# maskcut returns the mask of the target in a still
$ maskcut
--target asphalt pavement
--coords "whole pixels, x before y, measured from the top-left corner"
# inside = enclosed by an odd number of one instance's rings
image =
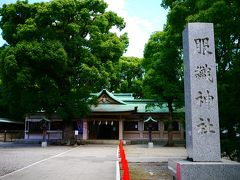
[[[125,152],[129,163],[130,162],[144,163],[149,162],[168,162],[168,159],[186,159],[187,157],[187,153],[185,148],[183,147],[166,147],[158,145],[154,145],[154,147],[152,148],[148,148],[148,145],[144,144],[142,145],[130,145],[124,146]]]
[[[115,179],[116,175],[117,147],[117,145],[81,145],[83,146],[71,147],[49,147],[45,148],[37,147],[16,147],[18,148],[10,147],[0,147],[0,171],[4,171],[4,167],[8,167],[8,171],[1,173],[0,174],[0,180],[70,180],[111,180]],[[16,168],[16,164],[18,164]],[[11,166],[13,167],[11,170]]]
[[[83,145],[75,147],[73,146],[50,146],[43,148],[38,144],[33,145],[28,144],[0,143],[0,180],[75,180],[112,180],[116,179],[116,161],[118,160],[117,155],[117,145],[95,144],[93,145]],[[165,147],[154,145],[154,147],[149,149],[147,145],[126,145],[124,148],[129,163],[137,163],[140,165],[149,169],[156,174],[160,171],[159,164],[167,162],[169,158],[179,158],[183,159],[186,158],[186,149],[183,147]],[[157,162],[158,164],[157,168],[154,167]],[[135,166],[139,169],[141,167]]]

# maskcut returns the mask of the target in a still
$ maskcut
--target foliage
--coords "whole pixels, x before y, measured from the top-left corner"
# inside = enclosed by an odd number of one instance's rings
[[[221,146],[222,156],[225,157],[229,158],[230,160],[234,160],[240,162],[240,142],[239,140],[227,139],[222,139],[221,142]]]
[[[1,70],[1,86],[2,100],[10,108],[10,113],[18,117],[22,117],[23,113],[40,111],[53,112],[57,112],[66,120],[70,120],[76,115],[82,117],[89,111],[88,104],[94,103],[93,98],[91,101],[88,99],[90,92],[98,90],[106,84],[110,75],[107,71],[108,64],[117,62],[125,50],[128,44],[127,33],[120,36],[110,30],[115,27],[121,30],[125,27],[124,20],[115,13],[111,11],[106,11],[107,5],[103,0],[54,0],[50,2],[29,4],[27,0],[22,1],[18,0],[15,4],[4,5],[0,10],[1,19],[0,24],[3,38],[7,41],[7,45],[3,47],[0,64]]]
[[[146,96],[152,96],[157,99],[163,100],[169,102],[178,101],[182,101],[182,79],[183,81],[182,74],[182,60],[178,48],[175,44],[175,41],[172,35],[166,30],[162,32],[157,32],[153,33],[145,47],[144,54],[144,59],[143,64],[147,72],[146,73],[144,82],[148,91],[146,91]]]
[[[142,65],[142,59],[135,57],[121,57],[118,64],[115,66],[115,70],[116,76],[112,79],[111,84],[114,87],[112,87],[116,92],[129,93],[133,93],[134,97],[137,98],[141,98],[143,95],[143,89],[142,85],[143,81],[143,73],[144,73],[141,63]]]
[[[220,124],[221,130],[228,129],[228,137],[229,141],[236,141],[236,129],[238,129],[240,125],[240,107],[239,103],[240,97],[239,86],[240,78],[240,60],[239,62],[240,53],[240,0],[187,0],[183,1],[179,0],[162,0],[162,6],[170,9],[168,16],[168,23],[172,28],[173,31],[181,36],[181,33],[184,27],[187,22],[210,22],[214,24],[214,29],[216,54],[218,85],[219,103]],[[221,148],[232,147],[227,145],[227,146]]]
[[[168,131],[169,135],[168,140],[168,145],[172,146],[173,144],[172,128],[173,116],[173,112],[177,105],[183,105],[183,91],[182,64],[182,60],[180,54],[179,48],[176,42],[178,38],[175,33],[171,32],[171,26],[167,25],[163,32],[156,32],[152,34],[148,42],[145,47],[144,51],[144,55],[143,66],[145,67],[146,71],[144,82],[145,96],[153,98],[162,102],[166,102],[169,110],[169,116],[168,120],[169,122]]]

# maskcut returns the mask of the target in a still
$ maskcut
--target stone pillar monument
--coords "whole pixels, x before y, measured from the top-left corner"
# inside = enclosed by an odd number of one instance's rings
[[[185,105],[186,125],[186,144],[188,157],[194,161],[221,161],[219,127],[218,104],[217,89],[216,74],[215,51],[214,42],[213,23],[189,23],[183,33],[184,68]]]
[[[190,180],[194,179],[203,180],[209,179],[234,180],[240,178],[240,164],[235,162],[223,160],[221,158],[219,125],[218,104],[217,87],[216,70],[215,53],[214,40],[213,23],[188,23],[183,32],[184,69],[185,116],[186,122],[186,138],[187,160],[168,160],[168,167],[170,171],[177,180]]]

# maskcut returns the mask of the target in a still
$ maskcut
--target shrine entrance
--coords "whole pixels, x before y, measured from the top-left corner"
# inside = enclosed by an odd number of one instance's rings
[[[119,139],[119,128],[118,126],[119,122],[117,121],[90,121],[89,124],[89,139],[104,139],[108,140]]]

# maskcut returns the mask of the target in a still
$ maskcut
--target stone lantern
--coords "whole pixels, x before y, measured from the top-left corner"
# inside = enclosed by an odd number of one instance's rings
[[[153,147],[152,137],[153,123],[154,123],[158,122],[151,117],[150,115],[149,118],[145,120],[144,119],[144,123],[148,123],[148,127],[147,127],[149,134],[149,136],[148,147],[151,148]]]

